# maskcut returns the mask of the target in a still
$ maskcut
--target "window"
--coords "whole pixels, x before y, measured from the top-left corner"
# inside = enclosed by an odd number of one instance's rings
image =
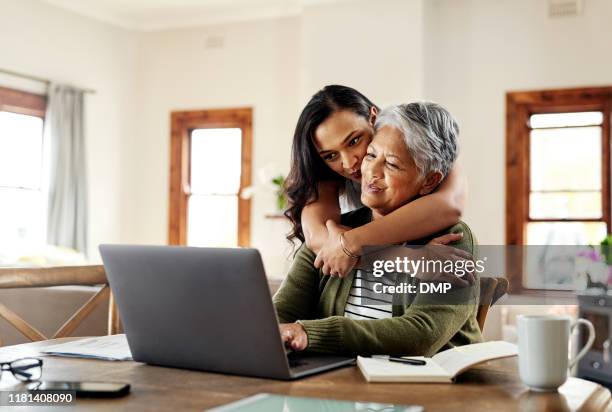
[[[45,243],[46,234],[46,194],[43,189],[43,124],[46,101],[43,96],[0,87],[0,202],[2,209],[0,216],[0,244],[4,248],[26,246]]]
[[[244,189],[250,186],[251,174],[251,109],[223,109],[172,113],[170,215],[169,240],[170,244],[197,246],[222,247],[248,246],[250,241],[250,200],[240,197]]]
[[[526,233],[526,245],[543,245],[550,244],[573,245],[598,244],[606,236],[607,226],[604,216],[603,180],[602,176],[603,162],[602,128],[603,116],[602,111],[565,113],[531,114],[529,124],[530,177],[529,186],[529,215]]]
[[[610,230],[610,110],[612,99],[612,88],[588,88],[507,93],[506,190],[506,244],[511,245],[598,245]],[[531,284],[517,268],[508,268],[511,292],[519,292]]]
[[[191,191],[188,202],[188,211],[187,244],[195,246],[238,246],[238,207],[240,187],[241,157],[241,146],[242,134],[240,128],[214,128],[212,129],[196,129],[191,132],[190,173],[190,187]],[[228,216],[220,220],[220,216]]]

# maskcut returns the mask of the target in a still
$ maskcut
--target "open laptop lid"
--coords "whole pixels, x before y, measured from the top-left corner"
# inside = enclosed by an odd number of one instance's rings
[[[165,246],[101,245],[100,250],[110,285],[115,297],[134,360],[153,364],[218,372],[285,379],[291,378],[261,258],[256,249],[204,248]]]

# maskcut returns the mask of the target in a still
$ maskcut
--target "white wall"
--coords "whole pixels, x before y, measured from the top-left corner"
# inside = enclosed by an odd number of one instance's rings
[[[568,18],[548,19],[545,0],[434,0],[426,2],[425,40],[425,97],[446,105],[458,118],[461,130],[462,158],[466,168],[470,186],[468,210],[464,219],[471,225],[482,244],[503,244],[505,240],[505,93],[509,91],[608,85],[612,84],[612,54],[610,50],[612,39],[612,2],[605,0],[585,0],[584,15]]]
[[[327,84],[343,84],[356,88],[381,106],[405,102],[422,98],[423,88],[423,24],[424,0],[394,0],[362,1],[307,7],[302,16],[303,26],[300,49],[302,57],[301,78],[301,94],[304,104],[312,94]]]
[[[253,184],[258,185],[258,170],[274,164],[279,173],[289,170],[289,153],[294,124],[298,114],[297,90],[299,67],[298,49],[301,21],[295,17],[246,23],[214,26],[207,28],[175,30],[141,34],[136,114],[134,131],[128,147],[124,173],[131,205],[125,210],[126,224],[126,241],[144,243],[166,243],[168,226],[170,113],[175,110],[190,110],[250,106],[254,109]],[[289,228],[282,221],[265,219],[264,215],[275,212],[274,194],[259,188],[252,199],[251,236],[252,246],[261,249],[269,274],[279,276],[285,269],[285,259],[289,252],[284,237]],[[218,48],[206,48],[207,35],[222,36],[224,45]]]
[[[86,124],[90,214],[90,231],[89,236],[90,254],[95,258],[97,254],[97,245],[100,241],[115,242],[122,240],[123,208],[121,194],[124,172],[122,160],[123,142],[129,138],[127,132],[132,104],[131,83],[134,77],[135,61],[135,37],[132,33],[105,24],[99,23],[36,1],[26,0],[0,0],[0,67],[62,82],[97,90],[96,94],[86,96]],[[40,93],[44,93],[44,85],[27,82],[8,76],[1,76],[0,86],[13,87]]]

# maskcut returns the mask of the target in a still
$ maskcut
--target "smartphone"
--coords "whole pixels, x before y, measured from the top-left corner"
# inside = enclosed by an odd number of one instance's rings
[[[48,391],[74,391],[77,397],[98,397],[109,398],[125,396],[130,392],[130,385],[125,383],[99,382],[80,382],[58,381],[41,381],[29,385],[28,390],[33,391],[41,390]]]

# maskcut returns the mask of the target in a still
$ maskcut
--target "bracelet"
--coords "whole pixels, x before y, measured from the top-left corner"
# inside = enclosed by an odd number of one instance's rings
[[[346,247],[345,242],[344,236],[344,232],[340,234],[340,242],[343,252],[349,257],[354,259],[358,259],[361,257],[360,256],[353,253]]]

